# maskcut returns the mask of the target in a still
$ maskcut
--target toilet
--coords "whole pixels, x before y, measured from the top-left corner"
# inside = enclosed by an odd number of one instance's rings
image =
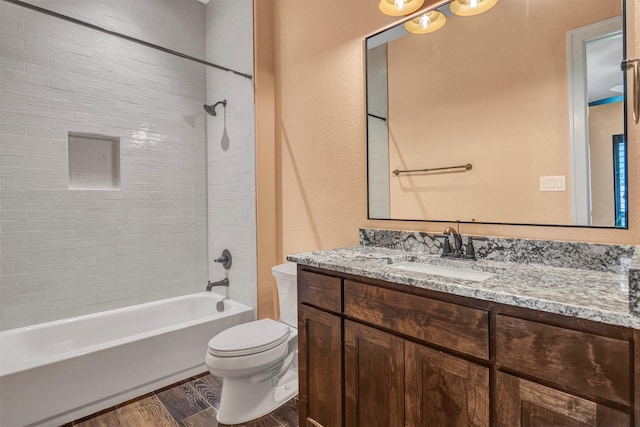
[[[298,391],[297,330],[297,300],[296,263],[286,263],[272,267],[272,273],[276,280],[278,290],[280,309],[280,322],[267,318],[237,325],[223,331],[209,340],[206,358],[206,363],[210,374],[223,378],[222,393],[217,417],[218,423],[229,424],[244,423],[269,413],[297,395]]]

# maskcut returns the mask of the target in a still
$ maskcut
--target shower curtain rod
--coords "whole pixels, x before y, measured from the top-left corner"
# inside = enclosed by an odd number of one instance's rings
[[[243,73],[226,67],[222,66],[170,49],[114,31],[56,12],[19,0],[2,0],[2,1],[40,12],[73,23],[101,32],[139,44],[177,56],[197,62],[220,70],[227,71],[239,76],[252,80],[252,75]]]

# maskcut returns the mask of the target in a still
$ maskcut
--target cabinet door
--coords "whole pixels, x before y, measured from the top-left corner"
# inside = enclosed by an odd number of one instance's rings
[[[478,427],[489,425],[489,368],[407,341],[405,345],[405,405],[406,425],[416,426],[443,427],[471,426]]]
[[[342,425],[342,354],[341,350],[342,338],[341,318],[307,306],[299,305],[299,348],[298,352],[299,362],[299,417],[301,426],[313,426],[336,427]]]
[[[499,366],[554,385],[559,389],[570,390],[591,398],[615,402],[628,407],[632,401],[630,392],[631,388],[632,371],[629,363],[632,350],[630,340],[608,338],[590,333],[540,323],[498,314],[496,318],[496,361]]]
[[[496,378],[496,411],[497,425],[507,427],[534,427],[551,426],[574,427],[625,427],[630,426],[630,415],[573,395],[513,376],[498,371]]]
[[[375,329],[350,321],[345,321],[345,426],[388,427],[404,425],[404,405],[403,401],[404,387],[404,374],[403,339]]]

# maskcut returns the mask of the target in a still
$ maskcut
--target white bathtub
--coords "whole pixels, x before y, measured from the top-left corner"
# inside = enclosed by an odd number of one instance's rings
[[[204,362],[208,340],[219,332],[231,326],[253,320],[252,308],[234,301],[225,300],[225,312],[216,312],[216,303],[222,298],[215,293],[203,292],[195,294],[0,332],[0,426],[5,427],[40,425],[55,426],[77,419],[189,377],[207,371]]]

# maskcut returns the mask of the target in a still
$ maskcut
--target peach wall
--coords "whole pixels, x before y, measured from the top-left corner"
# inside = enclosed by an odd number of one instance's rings
[[[283,261],[285,254],[358,244],[358,228],[367,227],[441,232],[444,227],[442,223],[367,220],[365,132],[364,38],[395,22],[394,18],[384,16],[377,10],[377,0],[272,0],[273,7],[275,103],[266,102],[257,94],[257,110],[274,108],[276,179],[275,193],[258,182],[258,194],[264,192],[277,201],[276,261]],[[633,166],[630,171],[630,230],[532,226],[508,226],[473,224],[460,224],[460,231],[468,234],[558,240],[639,244],[640,204],[640,173],[636,165],[640,165],[640,126],[630,125],[630,155]],[[640,1],[629,1],[629,28],[640,34]],[[269,126],[264,130],[258,122],[257,145],[270,134]],[[640,57],[633,35],[629,40],[630,57]],[[262,41],[258,38],[255,49],[263,49]],[[271,255],[258,252],[260,261]],[[257,74],[265,71],[257,69]]]
[[[312,0],[308,1],[274,0],[275,33],[276,113],[276,146],[281,152],[281,185],[278,189],[281,197],[281,226],[278,237],[282,243],[277,256],[281,260],[289,253],[349,245],[357,242],[358,230],[366,216],[366,177],[365,150],[363,37],[392,20],[377,12],[377,3],[367,0]]]
[[[488,13],[473,17],[450,17],[443,28],[429,35],[406,36],[388,43],[389,130],[389,169],[418,169],[473,164],[473,169],[467,173],[404,174],[390,179],[391,219],[457,219],[463,221],[551,224],[572,224],[569,99],[566,31],[621,15],[620,3],[616,0],[589,2],[582,0],[539,0],[532,2],[506,0],[500,2]],[[539,177],[548,175],[566,177],[566,192],[540,192]],[[574,13],[581,6],[581,14]]]
[[[274,38],[273,3],[266,1],[254,1],[254,87],[256,103],[261,108],[256,108],[256,185],[258,190],[256,195],[257,251],[258,313],[259,318],[269,317],[277,319],[279,315],[276,283],[270,271],[272,266],[282,262],[282,258],[277,258],[277,221],[276,168],[275,131],[276,116],[275,101],[274,50]]]
[[[620,102],[589,107],[589,135],[591,172],[592,218],[594,223],[611,226],[615,225],[615,212],[613,188],[612,184],[614,179],[613,160],[613,135],[623,134],[623,124],[620,118],[623,114],[623,106]]]

